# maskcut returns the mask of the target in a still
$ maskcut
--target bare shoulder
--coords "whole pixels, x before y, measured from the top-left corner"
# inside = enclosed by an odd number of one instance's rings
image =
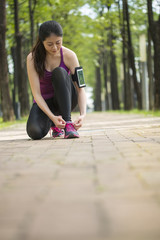
[[[39,78],[38,74],[35,69],[33,55],[32,57],[32,53],[29,53],[27,56],[27,62],[26,60],[27,70],[28,76],[30,84],[32,85],[34,83],[39,84]]]
[[[75,67],[78,67],[79,66],[79,62],[77,56],[75,52],[63,46],[62,50],[63,49],[64,62],[69,69],[70,69],[73,74]]]
[[[27,57],[27,62],[26,60],[27,64],[27,69],[28,73],[32,73],[30,74],[35,73],[36,73],[36,71],[34,65],[34,61],[32,53],[29,53]]]
[[[69,59],[73,58],[77,58],[76,53],[70,49],[63,46],[62,49],[63,49],[63,53],[64,57]]]
[[[29,53],[27,57],[27,62],[26,60],[27,64],[27,67],[28,71],[31,70],[29,71],[34,71],[35,70],[34,66],[34,62],[32,53]]]
[[[33,57],[31,52],[30,52],[27,57],[27,62],[29,62],[33,61]]]

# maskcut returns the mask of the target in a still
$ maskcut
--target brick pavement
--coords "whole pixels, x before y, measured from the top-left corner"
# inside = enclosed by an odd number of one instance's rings
[[[84,126],[79,132],[81,136],[80,139],[61,139],[55,140],[50,138],[48,134],[43,140],[37,141],[33,141],[28,138],[25,132],[25,124],[20,124],[0,131],[0,240],[160,240],[160,118],[156,117],[145,117],[141,115],[108,113],[90,113],[87,116]]]

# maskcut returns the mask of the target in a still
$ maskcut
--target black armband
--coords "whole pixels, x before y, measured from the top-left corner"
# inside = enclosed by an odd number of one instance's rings
[[[72,80],[77,82],[79,88],[85,87],[86,86],[84,78],[83,69],[82,67],[77,67],[75,68],[75,72],[72,76],[71,74],[72,78]]]

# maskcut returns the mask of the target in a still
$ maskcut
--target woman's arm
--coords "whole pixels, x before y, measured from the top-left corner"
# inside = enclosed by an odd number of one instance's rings
[[[78,129],[82,126],[84,118],[85,118],[86,114],[86,96],[84,88],[80,88],[77,86],[76,86],[78,95],[78,104],[80,111],[80,116],[75,120],[74,125],[76,129]],[[75,84],[77,85],[77,83]]]
[[[53,121],[56,126],[60,128],[64,128],[65,126],[65,122],[62,118],[61,116],[55,116],[51,111],[43,98],[41,94],[40,88],[39,77],[34,67],[34,64],[31,52],[27,57],[27,68],[28,76],[32,92],[32,93],[37,104],[44,113]]]
[[[80,112],[80,116],[75,120],[74,125],[76,129],[78,129],[82,126],[84,117],[86,116],[86,94],[84,88],[79,88],[77,82],[74,82],[74,84],[76,88],[78,96],[78,104]],[[79,62],[77,57],[75,53],[70,50],[69,50],[66,55],[66,58],[64,60],[66,59],[67,66],[70,70],[72,75],[73,74],[75,73],[75,68],[78,67],[79,67]]]

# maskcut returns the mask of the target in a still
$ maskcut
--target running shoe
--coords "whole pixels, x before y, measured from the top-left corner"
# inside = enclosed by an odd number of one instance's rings
[[[73,123],[66,123],[65,128],[65,134],[64,138],[67,138],[65,139],[70,138],[79,138],[79,134],[78,133],[74,127]]]
[[[62,137],[64,136],[64,131],[61,129],[55,126],[53,127],[51,127],[52,135],[53,138]]]

